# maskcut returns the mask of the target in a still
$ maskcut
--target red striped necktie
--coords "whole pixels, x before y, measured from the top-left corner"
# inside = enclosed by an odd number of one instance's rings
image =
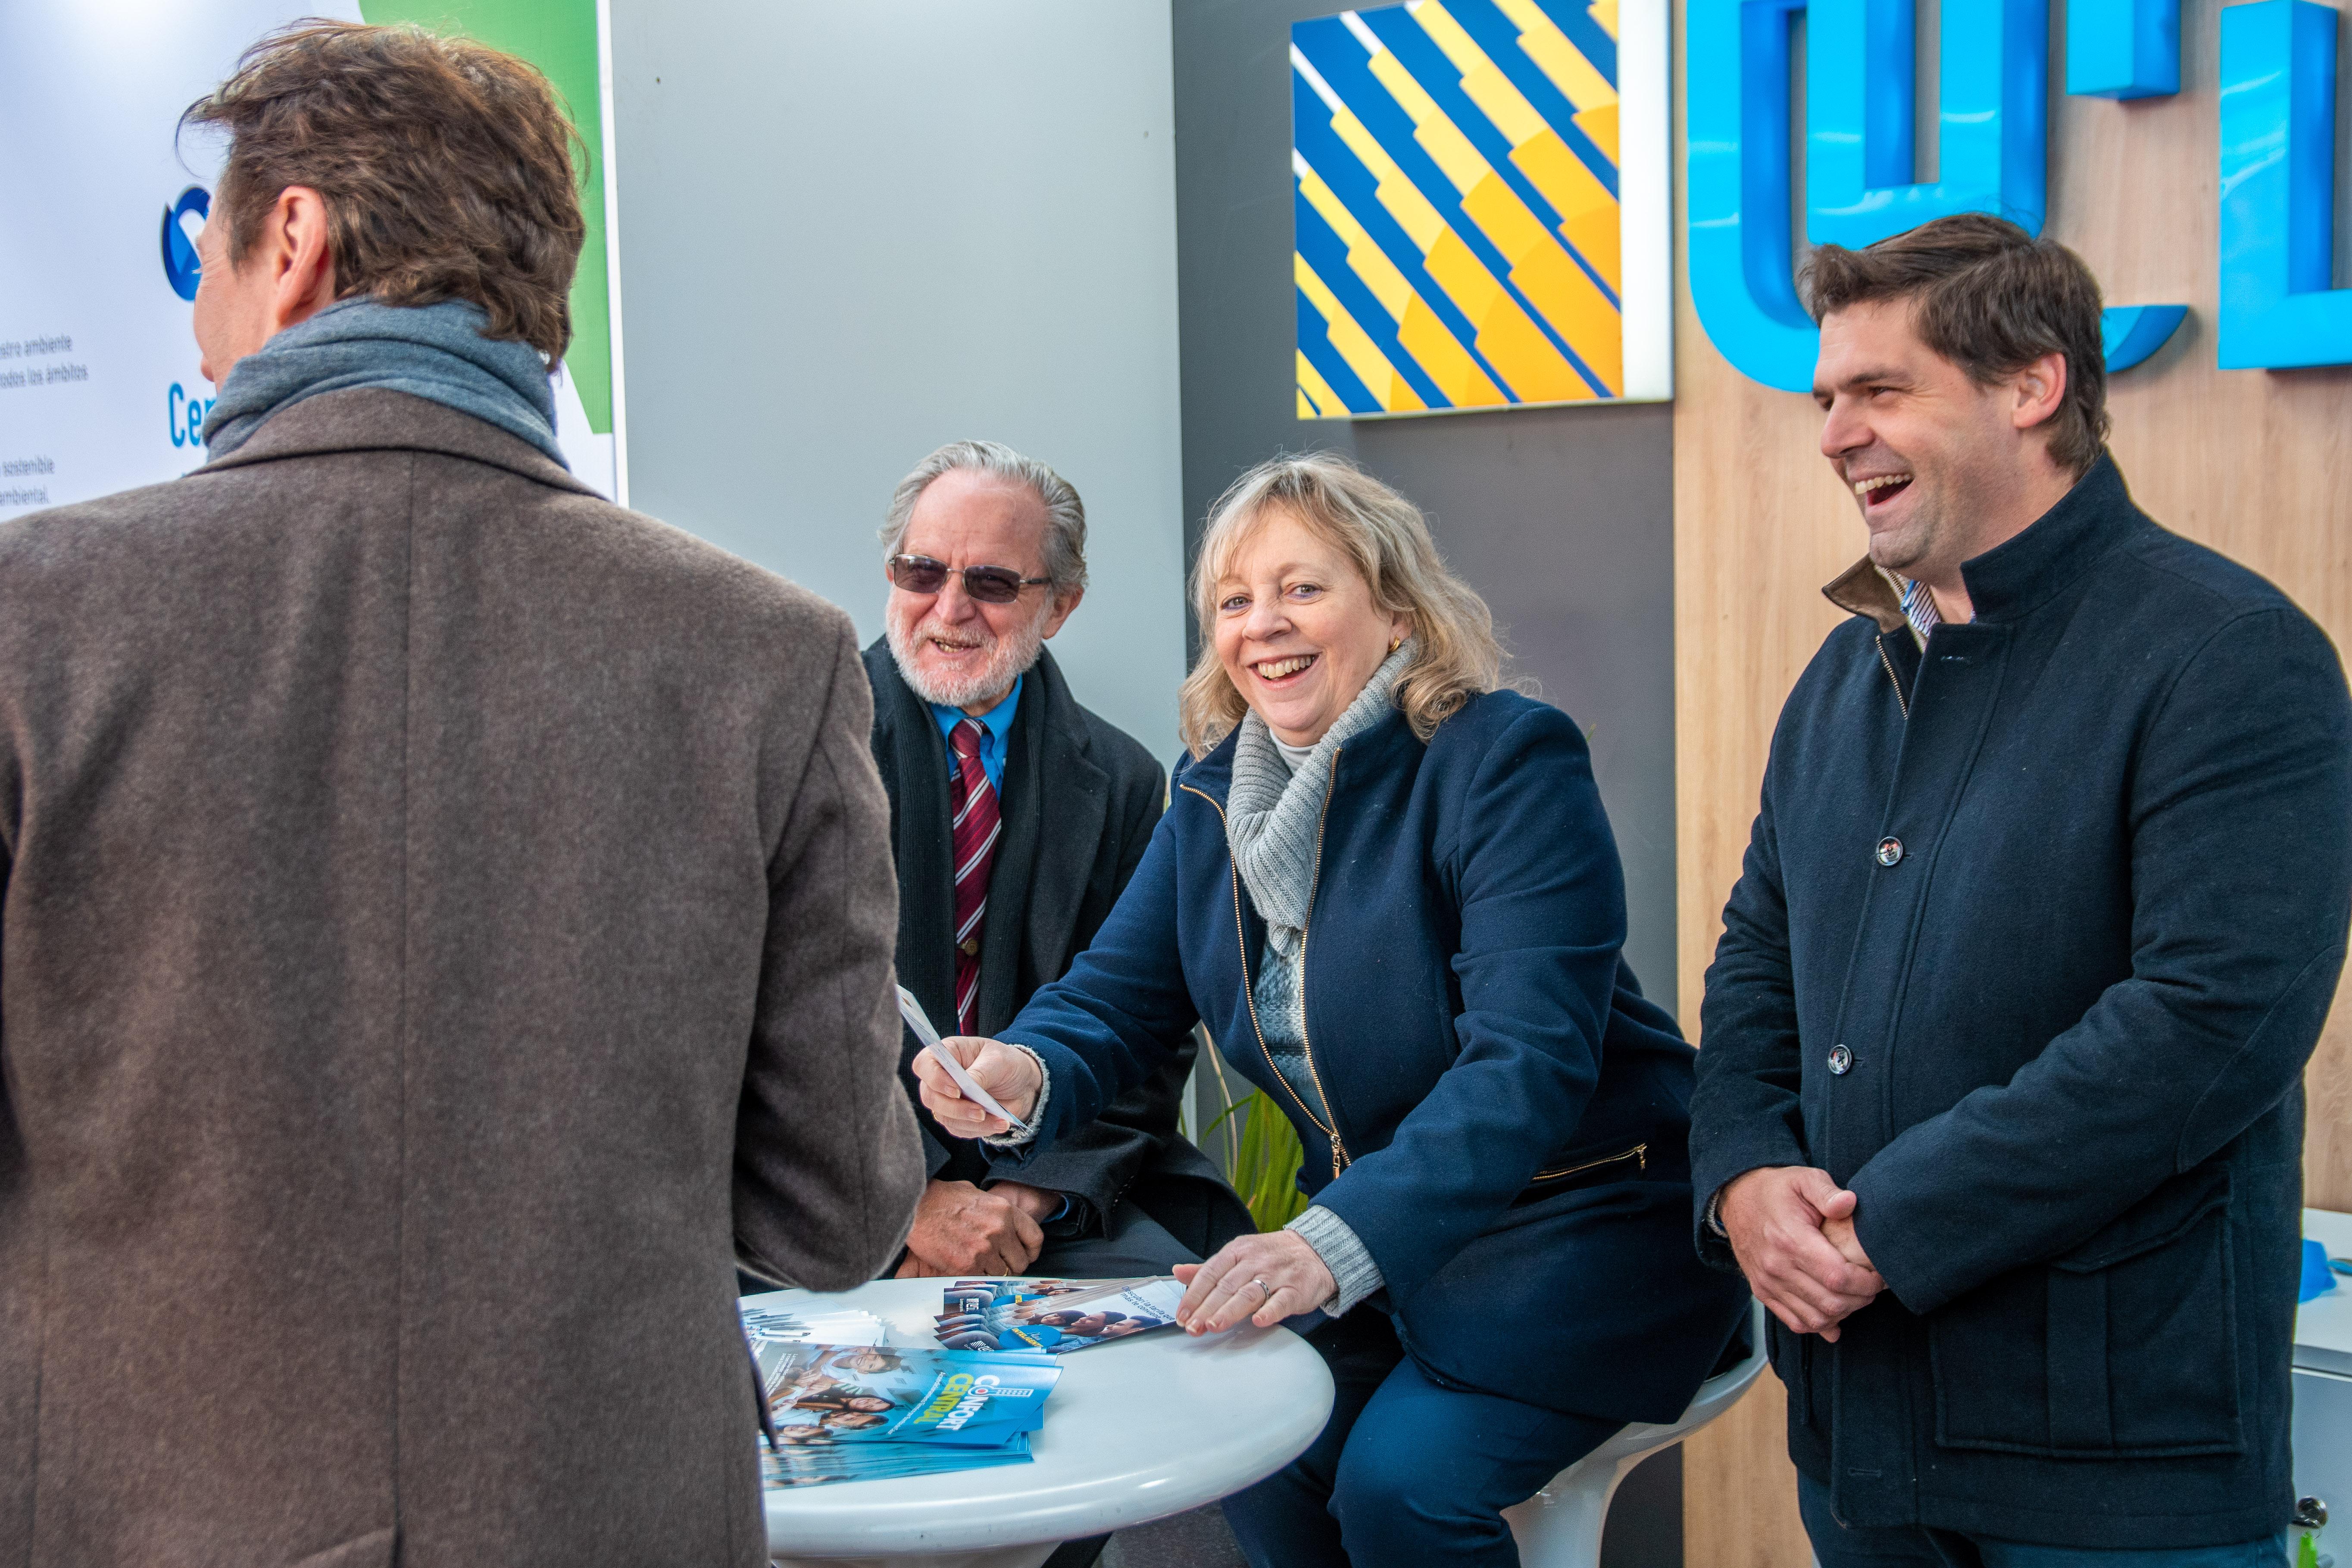
[[[982,728],[979,721],[967,717],[956,724],[948,738],[958,766],[950,789],[956,931],[956,1018],[960,1034],[977,1035],[976,1003],[985,903],[992,857],[1002,826],[999,802],[981,760]]]

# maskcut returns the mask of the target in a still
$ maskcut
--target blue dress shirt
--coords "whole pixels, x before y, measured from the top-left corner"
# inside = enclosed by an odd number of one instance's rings
[[[1002,794],[1002,783],[1009,741],[1024,677],[1017,679],[1005,698],[983,715],[977,716],[982,727],[980,760],[992,788]],[[948,770],[951,778],[959,772],[950,733],[968,715],[960,708],[937,703],[929,704],[944,738],[948,738]]]

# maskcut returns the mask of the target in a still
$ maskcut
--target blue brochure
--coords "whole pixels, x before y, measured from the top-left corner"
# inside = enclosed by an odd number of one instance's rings
[[[1033,1354],[918,1350],[763,1340],[754,1346],[780,1445],[814,1447],[882,1443],[982,1448],[997,1447],[1043,1426],[1045,1404],[1060,1373],[1051,1359]]]
[[[942,1310],[935,1320],[935,1331],[941,1344],[951,1349],[1001,1352],[1033,1351],[1054,1356],[1174,1326],[1175,1310],[1186,1288],[1170,1276],[1095,1280],[971,1279],[958,1280],[942,1289]]]

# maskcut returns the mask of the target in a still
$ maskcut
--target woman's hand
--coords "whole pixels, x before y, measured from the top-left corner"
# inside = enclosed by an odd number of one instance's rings
[[[1013,1115],[1027,1120],[1043,1086],[1043,1075],[1034,1058],[1027,1052],[992,1039],[954,1036],[941,1042],[985,1091]],[[953,1136],[973,1139],[1001,1134],[1011,1129],[1009,1121],[987,1112],[963,1095],[944,1068],[927,1049],[918,1053],[913,1063],[922,1103],[942,1128]]]
[[[1202,1265],[1178,1265],[1172,1272],[1189,1287],[1177,1310],[1178,1322],[1193,1335],[1218,1332],[1236,1326],[1246,1319],[1260,1327],[1271,1327],[1287,1318],[1317,1309],[1334,1296],[1337,1287],[1332,1274],[1310,1245],[1294,1231],[1239,1237]]]

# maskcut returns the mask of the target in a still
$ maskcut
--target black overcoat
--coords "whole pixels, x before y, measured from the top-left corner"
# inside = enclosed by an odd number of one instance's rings
[[[1040,986],[1059,977],[1092,940],[1139,862],[1166,799],[1165,773],[1143,745],[1076,702],[1050,652],[1042,652],[1022,683],[1000,795],[1003,831],[992,862],[982,939],[976,1025],[985,1036],[1003,1029]],[[1015,1179],[1078,1196],[1104,1224],[1121,1200],[1131,1201],[1202,1258],[1253,1227],[1246,1211],[1212,1163],[1178,1131],[1178,1109],[1195,1050],[1188,1042],[1164,1067],[1055,1150],[1017,1170],[973,1142],[946,1135],[916,1101],[929,1175],[950,1180]],[[939,1027],[952,1032],[954,970],[952,853],[945,742],[930,708],[905,683],[884,640],[877,639],[863,655],[875,696],[873,751],[889,796],[899,903],[898,973]],[[919,1047],[910,1032],[902,1037],[902,1078],[914,1100],[913,1061]]]
[[[2288,1436],[2304,1112],[2301,1073],[2325,1020],[2344,956],[2352,864],[2352,712],[2336,652],[2312,621],[2263,578],[2156,525],[2135,507],[2108,458],[2029,530],[1963,568],[1977,619],[1936,629],[1920,653],[1884,579],[1864,564],[1831,588],[1858,616],[1833,632],[1796,686],[1780,720],[1747,858],[1706,987],[1692,1142],[1697,1194],[1759,1165],[1814,1164],[1859,1194],[1857,1234],[1890,1287],[1832,1343],[1772,1327],[1775,1366],[1789,1386],[1790,1452],[1850,1524],[1927,1526],[2066,1546],[2144,1549],[2247,1541],[2282,1529],[2291,1505]],[[1727,1265],[1727,1247],[1700,1219],[1701,1252]]]

